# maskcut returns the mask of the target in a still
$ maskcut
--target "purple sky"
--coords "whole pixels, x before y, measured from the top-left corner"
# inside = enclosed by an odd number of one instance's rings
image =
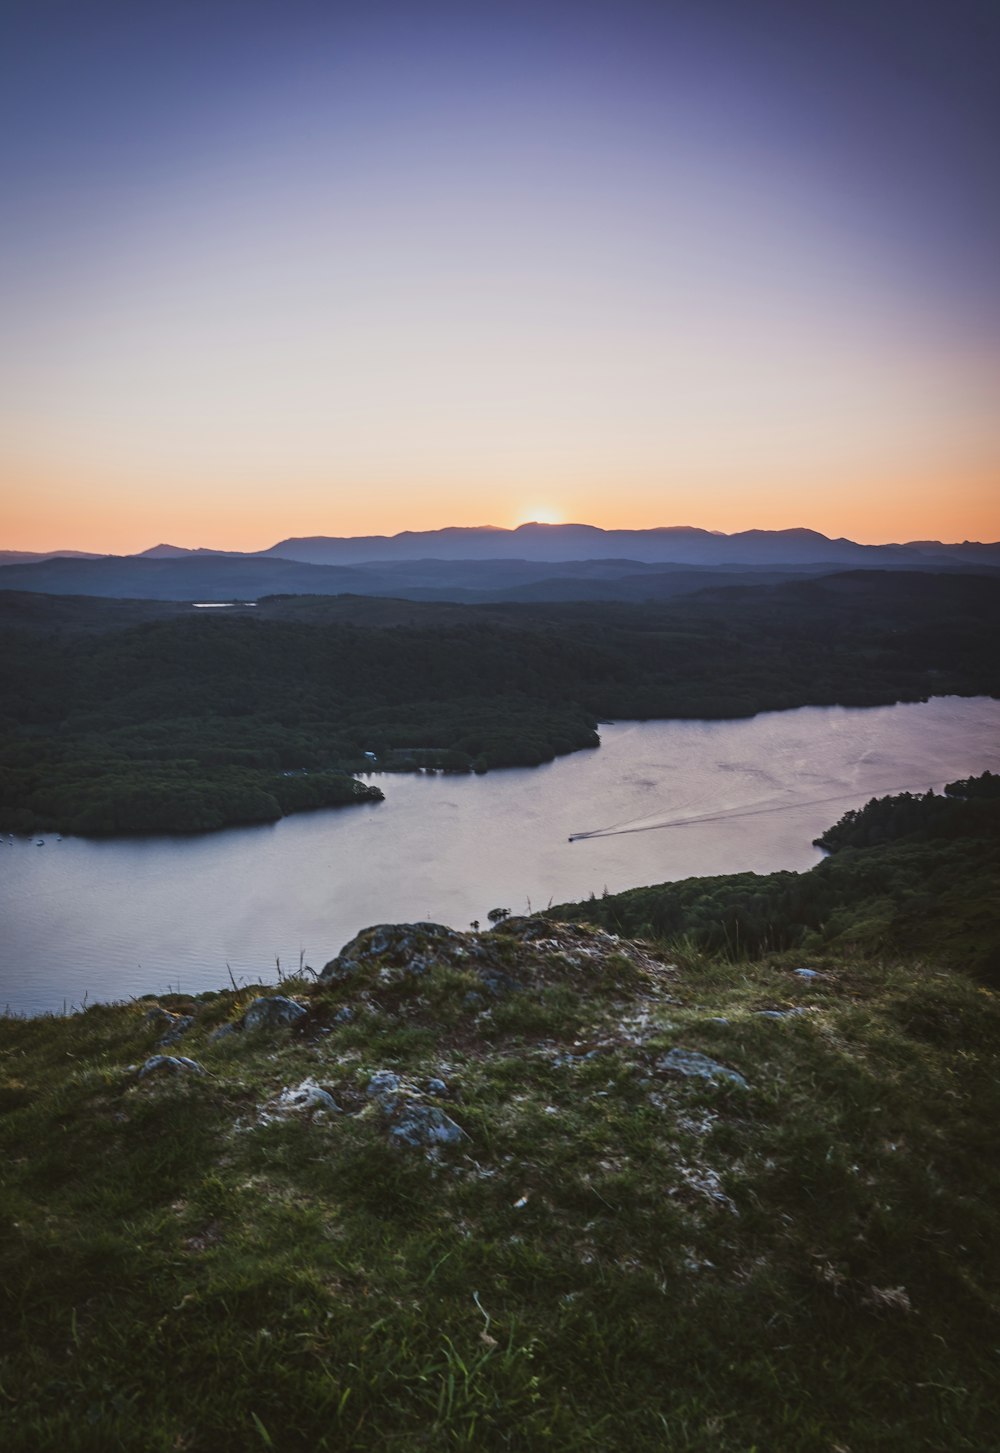
[[[255,547],[287,533],[343,533],[548,516],[605,524],[808,525],[863,538],[998,534],[1000,340],[1000,7],[995,3],[865,3],[517,4],[121,3],[6,1],[0,15],[0,313],[0,452],[10,547],[138,548],[166,535],[184,542]]]

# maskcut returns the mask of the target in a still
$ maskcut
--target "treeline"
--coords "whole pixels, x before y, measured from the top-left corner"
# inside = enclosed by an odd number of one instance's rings
[[[613,932],[739,959],[798,949],[806,953],[834,947],[853,952],[935,953],[994,983],[1000,983],[1000,798],[996,790],[997,778],[989,774],[949,785],[944,798],[932,793],[874,800],[859,812],[849,813],[818,841],[835,843],[832,855],[807,872],[748,873],[686,880],[638,889],[548,910],[553,919],[593,922]],[[868,842],[856,826],[866,819],[880,828],[877,840]]]
[[[849,847],[869,847],[895,841],[915,833],[935,838],[990,836],[996,833],[1000,824],[1000,777],[987,771],[980,776],[948,783],[940,796],[931,791],[925,794],[903,793],[871,800],[860,809],[850,811],[815,840],[815,845],[830,853]]]
[[[37,758],[30,764],[15,765],[18,753],[7,750],[0,778],[0,820],[10,833],[55,830],[84,835],[201,832],[232,825],[274,821],[291,812],[383,800],[381,791],[341,772],[322,772],[290,776],[224,766],[210,772],[198,761],[133,762],[97,753],[86,759],[60,759],[57,747],[42,743]]]
[[[44,827],[91,832],[186,830],[264,818],[300,805],[284,773],[326,774],[314,793],[329,800],[354,792],[347,780],[329,776],[381,766],[433,765],[456,771],[534,764],[598,743],[597,722],[610,718],[726,718],[809,704],[874,705],[942,693],[1000,693],[1000,581],[981,577],[855,573],[789,585],[716,591],[670,603],[476,607],[351,598],[274,598],[249,611],[197,611],[186,607],[0,593],[0,667],[6,687],[0,705],[0,825],[9,831]]]

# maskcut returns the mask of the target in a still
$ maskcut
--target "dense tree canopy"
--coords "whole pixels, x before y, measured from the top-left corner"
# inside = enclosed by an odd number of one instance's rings
[[[48,827],[80,832],[198,830],[358,798],[359,785],[342,774],[367,768],[473,770],[538,763],[598,743],[597,723],[606,718],[725,718],[810,704],[873,705],[949,692],[968,694],[1000,691],[1000,581],[986,578],[856,572],[792,585],[714,591],[670,603],[479,607],[351,598],[274,597],[252,610],[198,611],[183,605],[0,593],[0,666],[6,688],[0,705],[0,825],[11,831]]]

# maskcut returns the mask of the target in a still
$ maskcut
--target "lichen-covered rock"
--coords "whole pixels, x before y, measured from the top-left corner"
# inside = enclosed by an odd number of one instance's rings
[[[174,1020],[176,1016],[158,1004],[155,1004],[146,1011],[144,1017],[150,1024],[161,1024],[165,1026],[171,1024]]]
[[[748,1082],[741,1074],[701,1053],[674,1047],[658,1060],[656,1068],[662,1072],[675,1072],[687,1076],[699,1077],[712,1081],[725,1080],[736,1084],[743,1088],[748,1088]]]
[[[396,1072],[389,1070],[379,1070],[373,1074],[366,1088],[367,1097],[375,1100],[384,1108],[392,1109],[397,1104],[401,1094],[407,1091],[414,1092],[414,1087],[405,1085],[404,1081]]]
[[[242,1018],[245,1030],[274,1029],[295,1025],[307,1016],[307,1010],[295,1001],[284,996],[277,995],[257,998],[250,1005]]]
[[[677,973],[676,967],[662,962],[647,945],[631,943],[596,927],[533,918],[507,920],[488,934],[467,933],[429,922],[375,925],[360,932],[319,974],[319,986],[339,989],[374,1014],[445,1017],[442,1007],[471,1016],[487,1011],[499,1000],[518,993],[544,991],[555,984],[627,997],[642,983],[653,989]]]
[[[152,1074],[168,1072],[177,1073],[192,1072],[200,1074],[205,1074],[204,1067],[192,1059],[181,1056],[155,1055],[146,1060],[138,1070],[137,1075],[140,1080]]]
[[[194,1025],[194,1015],[171,1012],[158,1003],[146,1010],[144,1017],[148,1023],[165,1031],[157,1042],[159,1046],[165,1046],[176,1042]]]
[[[327,1115],[342,1114],[341,1107],[330,1092],[321,1086],[310,1076],[297,1085],[282,1088],[278,1093],[258,1108],[256,1115],[256,1125],[265,1125],[295,1117],[303,1117],[311,1120],[317,1117],[322,1121]]]
[[[400,1104],[395,1113],[390,1134],[394,1141],[414,1148],[431,1148],[441,1145],[455,1145],[469,1138],[466,1132],[439,1107],[406,1100]]]
[[[436,963],[462,969],[474,968],[478,964],[496,965],[493,952],[476,938],[430,921],[409,924],[380,924],[365,929],[346,945],[336,957],[325,965],[319,976],[319,983],[337,983],[371,971],[380,983],[391,983],[407,976],[422,976]]]
[[[324,1090],[312,1077],[308,1077],[297,1086],[284,1088],[278,1096],[277,1104],[280,1108],[290,1112],[319,1111],[334,1113],[340,1113],[340,1107],[329,1092]]]
[[[518,946],[518,959],[530,967],[532,980],[541,982],[566,981],[576,983],[583,979],[634,984],[638,978],[658,982],[677,973],[677,965],[665,963],[644,943],[623,939],[601,928],[585,923],[570,923],[537,916],[509,918],[497,924],[488,936],[501,950],[513,940]]]
[[[166,1032],[158,1041],[159,1046],[172,1045],[178,1041],[193,1027],[195,1020],[193,1015],[170,1016],[171,1021]]]
[[[366,1087],[366,1094],[389,1123],[391,1140],[395,1143],[426,1148],[457,1143],[469,1137],[439,1106],[426,1104],[420,1091],[415,1084],[407,1081],[395,1071],[384,1069],[375,1072],[370,1078]],[[445,1082],[436,1078],[429,1081],[429,1087],[438,1087],[432,1093],[447,1093]]]

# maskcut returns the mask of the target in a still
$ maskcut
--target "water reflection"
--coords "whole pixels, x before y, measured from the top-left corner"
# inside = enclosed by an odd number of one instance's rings
[[[5,926],[0,953],[0,1008],[30,1012],[178,987],[191,993],[228,983],[227,964],[239,980],[271,979],[303,962],[318,968],[359,928],[381,920],[434,919],[463,928],[498,905],[516,912],[608,891],[695,875],[807,868],[819,858],[811,839],[844,811],[886,791],[925,789],[985,769],[1000,771],[1000,701],[942,697],[928,703],[870,709],[808,708],[735,722],[623,723],[602,728],[602,747],[538,768],[464,777],[381,775],[385,803],[301,815],[275,823],[202,836],[105,841],[45,836],[44,851],[32,839],[0,840],[0,908]]]

